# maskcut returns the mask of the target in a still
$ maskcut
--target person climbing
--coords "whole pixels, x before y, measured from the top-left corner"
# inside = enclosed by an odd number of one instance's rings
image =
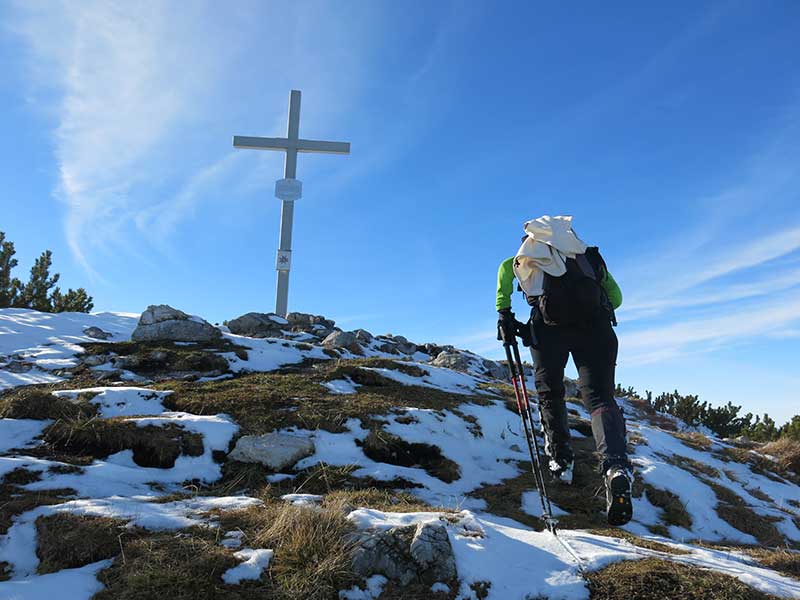
[[[615,526],[627,523],[632,517],[631,488],[631,465],[627,458],[625,421],[614,397],[618,341],[611,324],[616,325],[614,311],[622,304],[622,292],[607,268],[597,247],[590,247],[574,233],[571,216],[542,216],[524,224],[525,235],[516,255],[503,261],[498,269],[496,304],[498,314],[498,340],[518,335],[531,350],[549,471],[556,480],[571,484],[574,460],[565,402],[564,369],[571,354],[579,375],[578,383],[583,403],[591,415],[591,426],[604,478],[608,522]],[[511,308],[514,278],[531,308],[531,316],[525,324],[518,322]]]

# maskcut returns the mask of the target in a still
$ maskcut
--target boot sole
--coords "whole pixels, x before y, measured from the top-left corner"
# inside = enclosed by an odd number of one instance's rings
[[[626,524],[631,520],[633,511],[631,497],[630,484],[624,476],[620,476],[613,478],[609,485],[610,489],[607,493],[610,497],[607,512],[607,520],[610,526],[620,526]]]

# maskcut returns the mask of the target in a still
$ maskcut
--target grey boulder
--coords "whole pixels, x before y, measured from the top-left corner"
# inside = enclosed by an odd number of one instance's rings
[[[415,526],[395,527],[385,531],[369,531],[362,533],[353,555],[353,567],[355,572],[364,577],[380,574],[405,586],[413,582],[422,582],[429,585],[439,581],[447,581],[457,577],[456,565],[446,526],[440,522],[426,522]]]
[[[221,333],[218,329],[199,317],[192,316],[166,305],[152,305],[147,308],[142,315],[137,326],[132,335],[133,341],[167,341],[206,342],[221,339]]]
[[[264,313],[250,312],[228,322],[227,325],[230,331],[235,334],[254,338],[281,337],[283,328],[288,328],[289,324],[288,320],[273,313]]]
[[[442,522],[428,522],[426,523],[418,523],[409,550],[411,555],[421,572],[422,579],[427,582],[447,581],[457,576],[455,560],[447,529]]]
[[[278,432],[273,432],[263,435],[256,436],[250,435],[239,438],[233,450],[229,455],[230,459],[248,463],[260,463],[275,471],[293,466],[299,460],[315,453],[315,447],[312,441],[307,438]]]

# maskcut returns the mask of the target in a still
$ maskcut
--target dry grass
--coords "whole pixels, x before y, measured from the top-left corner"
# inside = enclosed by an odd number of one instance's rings
[[[357,508],[366,507],[387,512],[449,512],[444,509],[430,506],[408,493],[384,489],[369,488],[358,490],[341,490],[332,492],[324,497],[322,506],[345,514]]]
[[[121,552],[123,535],[132,535],[131,530],[125,530],[125,522],[110,518],[81,516],[68,513],[59,513],[41,517],[36,520],[37,540],[37,555],[41,561],[37,571],[41,574],[51,573],[68,568],[77,568],[101,560],[113,557]]]
[[[597,535],[622,539],[627,541],[636,546],[655,551],[660,552],[678,555],[688,554],[691,552],[640,537],[621,529],[614,528],[590,529],[590,533]]]
[[[70,489],[58,489],[32,492],[24,490],[15,486],[5,484],[0,486],[0,535],[6,534],[13,522],[14,517],[34,509],[39,506],[59,504],[75,495],[75,491]]]
[[[262,434],[282,428],[322,429],[333,432],[344,432],[347,419],[357,418],[367,425],[378,416],[388,414],[400,407],[414,407],[440,410],[457,408],[466,401],[484,405],[489,401],[486,396],[472,396],[450,393],[431,388],[403,385],[382,376],[379,372],[366,370],[359,367],[392,368],[416,373],[419,367],[382,359],[359,359],[336,364],[320,363],[311,368],[297,368],[297,372],[248,374],[225,380],[206,382],[169,381],[156,384],[157,388],[175,391],[163,403],[170,409],[203,415],[223,412],[232,416],[241,427],[243,434]],[[320,384],[326,381],[347,376],[361,385],[357,395],[337,395],[330,392]]]
[[[231,551],[219,545],[217,537],[220,533],[210,528],[195,527],[178,532],[137,532],[122,539],[122,550],[111,566],[98,574],[98,578],[105,588],[94,596],[94,600],[139,600],[155,598],[168,598],[172,600],[203,600],[253,598],[269,598],[270,585],[261,581],[249,583],[241,589],[233,589],[222,582],[221,577],[226,570],[240,564]]]
[[[692,526],[692,519],[679,497],[670,491],[657,488],[648,484],[644,484],[644,491],[648,501],[653,505],[662,509],[662,520],[665,525],[683,527],[690,530]]]
[[[680,455],[674,454],[669,456],[661,454],[656,454],[668,463],[683,469],[697,476],[703,475],[714,478],[719,478],[720,474],[718,470],[710,466],[693,459]]]
[[[423,443],[409,443],[398,436],[381,430],[372,430],[362,443],[362,449],[365,455],[373,461],[407,467],[421,467],[430,475],[448,483],[452,482],[460,478],[461,474],[459,465],[443,455],[439,447]]]
[[[759,453],[747,448],[732,447],[734,448],[725,448],[712,452],[715,457],[727,462],[731,461],[746,464],[753,472],[764,476],[773,481],[781,483],[785,483],[785,479],[776,473],[779,473],[794,483],[800,484],[800,476],[787,472],[782,470],[780,464],[773,461]]]
[[[256,548],[274,548],[275,552],[274,562],[270,565],[270,574],[275,583],[276,598],[318,600],[336,597],[338,590],[350,588],[357,579],[352,572],[351,555],[355,542],[352,534],[354,530],[352,523],[348,521],[342,511],[293,506],[288,504],[279,506],[275,509],[271,523],[256,533],[254,540]]]
[[[711,439],[699,432],[677,432],[672,434],[672,435],[680,440],[688,446],[696,450],[705,451],[710,449],[712,445]]]
[[[730,576],[653,558],[639,560],[623,561],[588,575],[590,595],[591,600],[660,600],[677,597],[683,600],[767,600],[775,597],[754,590]]]
[[[747,505],[740,496],[727,488],[705,478],[700,479],[713,490],[718,500],[716,511],[722,519],[738,530],[751,535],[762,544],[773,547],[785,544],[786,540],[774,524],[778,519],[760,515]]]
[[[788,438],[782,438],[776,441],[768,443],[758,450],[760,452],[775,457],[778,461],[778,463],[783,471],[792,471],[796,474],[800,475],[800,440],[795,440]]]
[[[758,562],[768,568],[779,572],[789,577],[796,579],[800,579],[800,552],[783,549],[748,548],[743,550],[755,558]]]
[[[127,449],[132,449],[134,462],[143,467],[172,468],[179,455],[198,456],[203,455],[203,440],[201,435],[184,429],[174,424],[140,427],[134,422],[120,418],[110,419],[91,418],[71,421],[56,421],[45,430],[43,437],[46,443],[54,450],[77,456],[90,456],[94,458],[104,458],[114,453]]]
[[[95,415],[97,411],[96,406],[85,400],[74,402],[67,399],[54,396],[48,391],[41,389],[23,388],[14,390],[0,397],[0,418],[19,419],[34,419],[38,420],[53,419],[69,420],[89,418]]]

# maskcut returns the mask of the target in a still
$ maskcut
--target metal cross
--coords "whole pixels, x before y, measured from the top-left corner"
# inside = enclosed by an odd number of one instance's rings
[[[349,154],[351,145],[347,142],[334,142],[299,139],[299,127],[301,92],[297,90],[292,90],[290,96],[287,138],[275,138],[234,136],[233,143],[235,148],[284,151],[286,154],[284,179],[277,181],[275,195],[282,200],[280,238],[276,264],[278,275],[276,298],[276,314],[286,317],[288,308],[288,288],[290,267],[294,201],[302,196],[302,183],[296,179],[297,156],[298,152],[316,153]]]

